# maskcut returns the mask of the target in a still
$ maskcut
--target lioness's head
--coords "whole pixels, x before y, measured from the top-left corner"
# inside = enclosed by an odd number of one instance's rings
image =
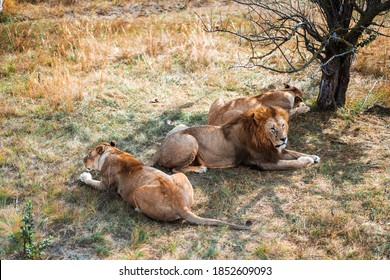
[[[284,89],[285,91],[289,91],[293,93],[295,97],[294,102],[294,107],[297,107],[302,101],[303,103],[303,95],[302,91],[295,87],[293,87],[286,83],[284,83]]]
[[[87,171],[96,170],[100,170],[102,166],[102,156],[109,148],[110,147],[115,147],[115,142],[111,141],[110,143],[105,142],[101,142],[91,149],[88,153],[83,159],[84,165]]]
[[[270,149],[274,148],[281,152],[286,147],[288,130],[288,115],[286,111],[278,107],[260,105],[254,108],[250,109],[242,115],[243,128],[245,131],[244,133],[251,137],[251,142],[257,147],[263,149]]]

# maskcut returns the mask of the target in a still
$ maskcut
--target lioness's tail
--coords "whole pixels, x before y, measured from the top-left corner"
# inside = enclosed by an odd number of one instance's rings
[[[227,226],[232,229],[241,230],[250,230],[251,228],[252,223],[250,220],[246,221],[246,225],[245,226],[241,226],[225,222],[220,220],[204,218],[200,217],[193,213],[190,209],[186,207],[184,213],[182,213],[182,218],[190,223],[194,224],[203,225],[223,226]]]

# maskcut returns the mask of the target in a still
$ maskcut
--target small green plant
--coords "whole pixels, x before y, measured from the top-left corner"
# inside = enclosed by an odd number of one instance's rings
[[[40,257],[44,252],[43,250],[49,245],[53,238],[52,236],[49,237],[40,242],[35,241],[34,236],[35,233],[34,228],[34,216],[32,212],[32,203],[29,199],[25,204],[23,210],[23,215],[22,221],[23,225],[20,227],[20,231],[19,235],[23,243],[23,249],[22,254],[23,258],[28,259],[35,259]]]
[[[10,76],[12,74],[16,72],[16,70],[14,66],[12,65],[7,65],[5,69],[5,72],[6,76]]]

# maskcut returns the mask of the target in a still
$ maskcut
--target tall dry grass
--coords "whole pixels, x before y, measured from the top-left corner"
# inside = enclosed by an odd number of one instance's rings
[[[92,19],[63,19],[57,20],[43,19],[33,22],[23,22],[0,26],[0,48],[4,56],[2,73],[6,72],[5,68],[10,66],[14,68],[14,73],[7,75],[11,79],[22,76],[21,83],[17,83],[9,90],[14,94],[35,99],[45,103],[50,107],[68,111],[72,111],[75,103],[82,99],[89,82],[87,77],[97,71],[104,71],[108,66],[124,60],[142,61],[146,67],[155,71],[171,71],[194,72],[201,69],[207,69],[208,65],[220,64],[228,59],[224,53],[230,43],[223,42],[204,32],[201,26],[194,17],[183,17],[180,23],[171,18],[165,22],[157,21],[151,18],[140,18],[108,20]]]

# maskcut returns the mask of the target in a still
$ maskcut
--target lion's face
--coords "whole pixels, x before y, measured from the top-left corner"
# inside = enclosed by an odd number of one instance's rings
[[[96,170],[100,170],[102,163],[102,159],[101,158],[104,153],[110,146],[114,147],[116,143],[112,142],[111,143],[101,142],[89,151],[87,155],[83,158],[84,165],[87,171]]]
[[[270,106],[260,105],[247,111],[242,117],[242,121],[244,130],[244,135],[251,135],[251,142],[257,148],[266,151],[271,151],[273,148],[281,152],[286,147],[288,131],[288,115],[286,111],[280,108]]]
[[[271,141],[274,147],[280,151],[282,151],[286,146],[288,138],[287,136],[288,132],[288,124],[286,120],[286,119],[279,115],[278,114],[275,118],[271,118],[266,121],[264,128],[264,133],[268,134],[267,135],[267,138]]]

